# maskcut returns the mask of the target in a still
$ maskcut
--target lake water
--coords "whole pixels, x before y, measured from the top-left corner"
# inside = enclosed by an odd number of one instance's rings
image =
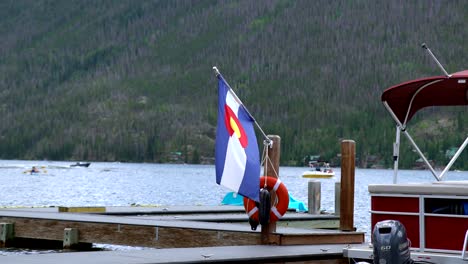
[[[141,205],[167,206],[178,205],[219,205],[226,193],[231,191],[215,183],[215,165],[184,165],[162,164],[93,162],[88,168],[78,167],[69,167],[74,162],[0,160],[0,190],[1,196],[0,207],[89,206],[118,206]],[[356,169],[355,178],[355,217],[354,222],[358,231],[370,232],[370,199],[367,189],[367,184],[378,183],[392,183],[394,170]],[[285,184],[290,194],[307,205],[308,195],[308,183],[310,179],[302,178],[301,174],[308,168],[302,167],[281,167],[279,173],[281,179]],[[334,193],[335,181],[340,180],[340,168],[334,168],[336,175],[334,179],[322,179],[321,189],[322,193],[321,202],[321,209],[331,213],[334,212]],[[433,177],[429,171],[401,170],[399,174],[399,182],[423,182],[434,181]],[[449,172],[445,179],[450,180],[457,180],[468,179],[468,172]],[[32,175],[28,172],[34,165],[41,171]]]

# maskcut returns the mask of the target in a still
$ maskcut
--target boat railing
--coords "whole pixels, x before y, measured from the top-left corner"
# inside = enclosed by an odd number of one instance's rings
[[[468,136],[462,144],[440,174],[438,174],[424,154],[420,149],[409,133],[407,128],[396,119],[397,123],[397,134],[394,149],[394,157],[399,157],[400,132],[404,134],[407,138],[414,149],[419,155],[428,168],[431,172],[437,181],[442,181],[445,175],[459,157],[468,144]],[[398,159],[396,158],[394,168],[394,183],[398,182],[397,181]],[[384,101],[384,104],[389,112],[393,114],[393,112]]]
[[[465,234],[464,242],[463,245],[462,252],[461,256],[462,260],[468,260],[466,257],[466,250],[468,239],[468,229]]]

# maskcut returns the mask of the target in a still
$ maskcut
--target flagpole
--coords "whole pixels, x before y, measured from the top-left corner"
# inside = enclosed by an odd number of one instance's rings
[[[248,110],[247,108],[238,97],[234,91],[227,82],[224,78],[223,78],[225,82],[229,89],[229,91],[233,96],[238,103],[242,106],[258,128],[261,132],[264,138],[265,138],[264,143],[265,145],[265,141],[270,147],[271,149],[273,142],[265,133],[260,126],[256,120],[251,114]],[[213,69],[215,73],[216,77],[220,76],[221,74],[215,65],[214,67],[213,65]]]

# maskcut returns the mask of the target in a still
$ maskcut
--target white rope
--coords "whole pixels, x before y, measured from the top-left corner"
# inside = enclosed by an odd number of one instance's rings
[[[269,161],[268,153],[268,149],[270,145],[267,141],[264,141],[264,147],[262,161],[262,165],[264,165],[264,175],[266,176],[268,175],[267,170],[268,167],[265,162],[267,158]],[[267,187],[267,179],[265,176],[264,185],[263,189]]]
[[[273,143],[273,141],[269,141],[265,140],[264,143],[264,149],[262,155],[262,160],[261,164],[264,168],[264,175],[267,176],[268,176],[268,165],[265,163],[268,162],[271,166],[271,167],[273,170],[274,174],[276,177],[277,178],[279,177],[268,154],[268,148],[271,148]],[[266,186],[266,181],[265,184]]]
[[[278,178],[279,177],[277,171],[276,171],[270,158],[268,156],[268,162],[270,163],[272,170],[273,168],[274,175]]]
[[[268,156],[268,142],[266,141],[264,141],[264,147],[262,153],[262,157],[261,166],[264,166],[265,164],[266,159]]]

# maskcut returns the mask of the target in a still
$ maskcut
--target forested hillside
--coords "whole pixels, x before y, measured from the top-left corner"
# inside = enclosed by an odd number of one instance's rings
[[[213,0],[159,1],[91,0],[49,1],[3,0],[0,4],[0,159],[30,159],[201,163],[213,159],[217,111],[217,81],[211,69],[215,64],[267,133],[280,135],[282,139],[281,163],[285,165],[301,165],[305,155],[321,155],[323,159],[334,160],[339,152],[341,139],[355,139],[360,166],[390,166],[395,129],[393,122],[381,104],[380,95],[388,87],[411,79],[442,74],[435,64],[419,45],[425,41],[450,73],[467,69],[468,41],[468,2],[463,0],[443,1],[385,1],[265,0],[217,1]],[[410,128],[415,137],[420,136],[421,148],[438,164],[446,163],[445,151],[461,144],[468,131],[466,108],[451,108],[445,111],[428,109],[416,115]],[[400,164],[404,167],[412,167],[417,157],[409,147],[404,147]],[[454,167],[468,169],[468,154],[465,155]],[[440,137],[441,131],[450,134],[449,139]]]

